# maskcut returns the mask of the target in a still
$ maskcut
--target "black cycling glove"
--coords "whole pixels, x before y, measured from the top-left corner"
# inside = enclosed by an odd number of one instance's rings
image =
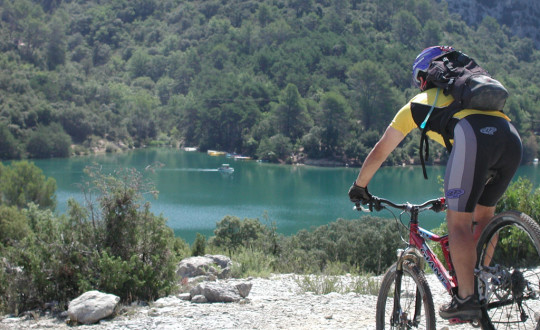
[[[372,196],[368,191],[367,187],[368,186],[364,187],[357,186],[355,181],[349,190],[348,194],[351,201],[351,202],[356,203],[366,204],[372,200]]]

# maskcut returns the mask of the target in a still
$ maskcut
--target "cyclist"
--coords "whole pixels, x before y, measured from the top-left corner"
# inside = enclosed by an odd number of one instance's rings
[[[453,146],[445,172],[444,189],[448,208],[446,217],[448,226],[449,246],[458,282],[458,291],[450,303],[440,308],[439,315],[445,319],[474,320],[480,318],[480,306],[474,294],[474,267],[476,260],[476,244],[483,229],[494,215],[496,204],[508,186],[521,161],[522,145],[519,135],[507,116],[501,111],[483,111],[471,109],[464,109],[455,114],[448,125],[452,125],[448,131],[453,132]],[[432,59],[444,53],[453,51],[452,47],[434,46],[424,49],[416,58],[413,65],[412,76],[413,84],[420,89],[420,93],[415,96],[399,110],[383,135],[365,159],[358,176],[348,192],[352,202],[368,203],[372,197],[367,188],[370,181],[387,157],[412,130],[419,127],[417,109],[435,104],[437,110],[442,111],[455,100],[451,95],[438,94],[437,89],[425,82],[426,72]],[[444,145],[444,141],[439,131],[428,131],[427,136]],[[496,174],[487,180],[490,173]]]

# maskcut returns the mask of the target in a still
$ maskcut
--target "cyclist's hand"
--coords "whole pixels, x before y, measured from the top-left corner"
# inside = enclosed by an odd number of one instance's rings
[[[359,203],[366,204],[372,200],[372,196],[368,191],[367,187],[362,187],[358,186],[355,181],[349,190],[348,194],[351,201],[351,202],[355,203]]]

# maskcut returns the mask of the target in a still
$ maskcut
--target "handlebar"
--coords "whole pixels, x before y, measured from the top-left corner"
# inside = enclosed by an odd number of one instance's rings
[[[367,202],[368,208],[363,207],[360,203],[356,203],[353,209],[360,211],[366,212],[379,211],[389,206],[396,209],[403,210],[409,212],[415,210],[419,212],[426,210],[431,210],[438,213],[439,212],[446,210],[445,197],[429,200],[420,204],[410,204],[412,203],[397,204],[391,201],[386,199],[373,196],[370,202]]]

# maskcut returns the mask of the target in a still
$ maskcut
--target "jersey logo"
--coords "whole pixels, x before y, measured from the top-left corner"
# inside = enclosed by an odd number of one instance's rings
[[[459,188],[454,188],[456,189],[451,189],[446,192],[446,197],[449,199],[456,199],[458,198],[466,192],[464,190]]]
[[[485,127],[481,129],[480,128],[480,132],[487,135],[494,135],[494,134],[497,130],[497,128],[493,127]]]

